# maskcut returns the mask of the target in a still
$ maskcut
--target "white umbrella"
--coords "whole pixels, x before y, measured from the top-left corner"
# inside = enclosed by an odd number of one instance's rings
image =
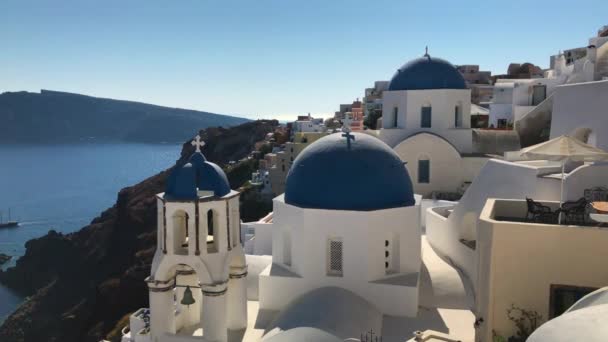
[[[602,150],[567,135],[563,135],[545,142],[522,149],[520,153],[523,157],[533,158],[556,161],[561,161],[562,165],[561,174],[560,208],[563,202],[564,169],[566,161],[595,161],[608,160],[608,153]],[[561,214],[559,218],[559,223],[561,223]]]

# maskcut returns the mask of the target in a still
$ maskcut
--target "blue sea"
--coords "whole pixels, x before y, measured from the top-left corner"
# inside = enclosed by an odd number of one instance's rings
[[[14,256],[3,268],[12,267],[17,258],[25,253],[24,242],[44,235],[51,229],[64,233],[73,232],[86,225],[103,211],[115,203],[118,191],[123,187],[132,185],[173,165],[180,153],[181,145],[173,144],[76,144],[72,145],[0,145],[0,210],[5,221],[10,207],[12,218],[21,222],[18,228],[0,228],[0,252]],[[0,323],[17,307],[22,300],[8,289],[0,285]]]

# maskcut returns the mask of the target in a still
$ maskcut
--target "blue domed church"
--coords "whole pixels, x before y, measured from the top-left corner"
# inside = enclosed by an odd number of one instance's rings
[[[378,133],[378,137],[392,147],[406,165],[412,178],[413,187],[416,193],[429,197],[436,193],[457,193],[469,182],[483,164],[467,158],[473,151],[472,131],[470,123],[471,107],[471,94],[461,73],[449,61],[429,55],[428,50],[423,56],[410,61],[398,68],[391,79],[387,90],[383,92],[382,106],[383,110],[381,128]],[[475,170],[468,174],[462,170]]]
[[[414,194],[411,180],[404,164],[395,151],[379,139],[367,134],[346,132],[328,135],[311,144],[295,159],[287,177],[285,193],[273,199],[272,265],[261,272],[259,280],[259,296],[260,310],[284,310],[296,299],[323,288],[341,288],[365,300],[384,315],[416,316],[418,308],[418,288],[421,263],[420,196]]]

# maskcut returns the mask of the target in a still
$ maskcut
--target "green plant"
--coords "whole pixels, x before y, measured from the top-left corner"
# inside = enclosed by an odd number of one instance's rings
[[[533,310],[527,310],[516,306],[512,303],[511,308],[507,309],[507,315],[509,320],[513,322],[516,328],[516,335],[509,337],[508,342],[525,342],[530,335],[536,330],[541,323],[542,317],[539,313]]]
[[[500,335],[498,335],[493,329],[492,334],[492,342],[507,342],[507,339],[504,337]]]
[[[377,109],[373,109],[375,110],[370,111],[368,115],[364,120],[364,125],[370,129],[377,129],[377,121],[381,116],[382,118],[382,111]]]

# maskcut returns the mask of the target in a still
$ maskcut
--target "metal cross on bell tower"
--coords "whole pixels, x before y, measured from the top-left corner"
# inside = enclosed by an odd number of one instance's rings
[[[343,132],[342,137],[345,137],[347,141],[347,147],[350,151],[351,147],[351,140],[355,140],[355,136],[351,134],[351,122],[350,117],[347,116],[343,121],[342,132]]]
[[[203,146],[205,146],[205,142],[201,140],[200,135],[198,135],[192,140],[191,145],[196,147],[196,152],[200,153]]]

